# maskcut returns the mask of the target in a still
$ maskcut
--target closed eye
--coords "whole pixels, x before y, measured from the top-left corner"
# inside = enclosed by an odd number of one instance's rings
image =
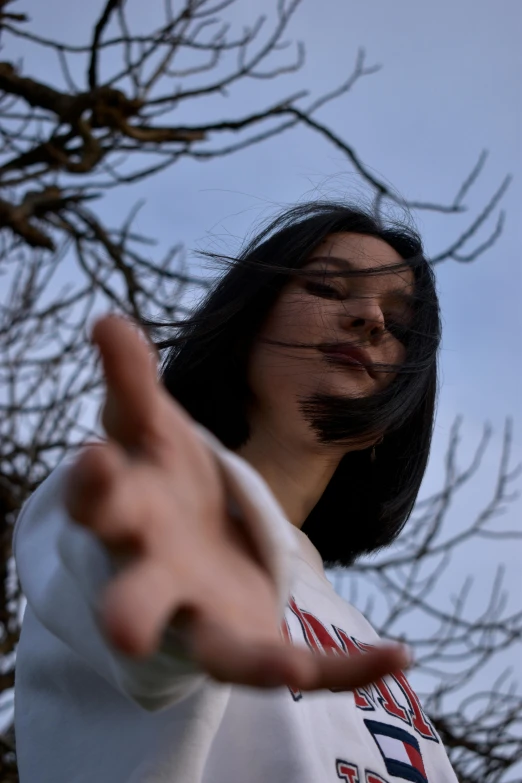
[[[308,281],[305,285],[305,289],[314,295],[329,299],[342,299],[343,295],[335,287],[322,283]]]

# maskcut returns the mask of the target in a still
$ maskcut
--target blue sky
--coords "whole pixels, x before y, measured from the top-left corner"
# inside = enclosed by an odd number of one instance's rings
[[[217,119],[244,113],[265,98],[267,103],[304,86],[316,95],[343,81],[352,69],[358,47],[366,48],[368,64],[381,63],[381,71],[360,81],[349,94],[324,108],[317,116],[353,145],[362,159],[407,198],[449,202],[484,148],[490,152],[485,170],[467,200],[472,216],[480,210],[508,172],[515,178],[502,204],[508,219],[498,244],[470,266],[447,261],[437,271],[444,321],[444,338],[441,360],[443,382],[431,461],[424,492],[437,488],[450,427],[457,413],[464,415],[461,461],[471,454],[486,420],[491,422],[495,432],[478,481],[454,512],[464,520],[489,494],[498,460],[504,418],[508,415],[515,417],[514,462],[522,459],[522,365],[520,347],[522,331],[522,281],[520,211],[522,188],[522,102],[520,90],[522,67],[520,41],[522,6],[518,0],[467,0],[420,3],[416,0],[320,0],[304,0],[290,28],[291,36],[306,41],[307,61],[300,75],[286,76],[280,84],[256,82],[234,93],[222,104],[192,104],[193,115],[180,115],[180,121],[202,119],[211,107]],[[310,131],[302,129],[231,157],[204,164],[186,160],[148,183],[129,189],[106,201],[103,215],[108,224],[116,225],[136,200],[145,196],[147,202],[138,219],[139,230],[158,239],[159,250],[182,240],[190,248],[228,248],[233,251],[252,227],[279,206],[317,195],[352,196],[365,192],[340,154]],[[41,32],[74,42],[84,40],[85,29],[101,2],[81,3],[76,0],[26,0],[20,4]],[[521,550],[509,544],[492,548],[474,547],[456,568],[474,570],[487,585],[499,557],[508,564],[508,582],[514,594],[521,584],[518,566]],[[450,243],[470,217],[440,217],[425,212],[414,216],[431,255]],[[41,78],[51,80],[56,70],[50,59],[24,51],[26,67],[37,67]],[[240,0],[233,22],[254,17],[260,5],[252,0]],[[505,519],[520,529],[520,503],[513,505]],[[145,18],[148,11],[144,3],[139,12]]]

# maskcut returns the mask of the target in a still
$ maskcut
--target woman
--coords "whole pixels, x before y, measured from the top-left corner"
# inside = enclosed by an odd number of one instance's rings
[[[146,342],[124,321],[107,317],[96,324],[92,337],[101,354],[107,391],[103,419],[108,441],[89,447],[57,469],[30,499],[18,522],[15,545],[19,572],[28,603],[18,654],[16,724],[21,783],[145,782],[216,783],[324,783],[328,781],[455,783],[455,777],[438,737],[401,670],[408,660],[402,647],[381,644],[364,617],[335,594],[324,575],[323,564],[350,565],[356,557],[392,543],[409,517],[427,464],[434,416],[440,322],[434,279],[416,233],[402,226],[384,226],[369,213],[342,204],[320,203],[296,207],[280,216],[240,254],[194,314],[162,348],[169,348],[159,384]]]

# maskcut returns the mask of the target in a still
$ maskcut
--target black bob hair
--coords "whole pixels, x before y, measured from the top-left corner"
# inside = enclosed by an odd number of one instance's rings
[[[328,236],[342,231],[380,238],[393,248],[414,273],[415,301],[405,364],[384,393],[355,402],[354,411],[334,399],[319,426],[324,441],[331,441],[355,431],[362,435],[366,432],[384,433],[383,443],[377,447],[375,461],[369,448],[349,452],[342,458],[326,490],[305,521],[302,530],[315,545],[327,566],[350,566],[359,555],[375,552],[393,542],[411,514],[427,464],[432,436],[437,390],[437,357],[440,340],[440,314],[433,271],[425,257],[419,235],[408,225],[394,221],[385,223],[365,209],[338,202],[312,202],[290,208],[273,220],[234,258],[207,254],[227,262],[229,269],[219,278],[189,320],[176,323],[174,336],[157,344],[159,349],[169,348],[162,364],[161,379],[168,392],[199,422],[216,435],[228,448],[236,449],[249,439],[247,408],[250,393],[246,378],[249,349],[284,284],[301,269],[312,251]],[[318,397],[308,403],[308,409],[316,409],[316,419],[320,421],[325,401]]]

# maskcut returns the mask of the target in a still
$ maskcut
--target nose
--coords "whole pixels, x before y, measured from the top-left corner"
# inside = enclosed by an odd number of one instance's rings
[[[344,330],[358,333],[362,337],[374,340],[382,335],[385,329],[385,321],[383,312],[378,302],[373,301],[369,299],[359,298],[361,299],[352,299],[345,301],[343,311],[341,314],[341,325]]]

